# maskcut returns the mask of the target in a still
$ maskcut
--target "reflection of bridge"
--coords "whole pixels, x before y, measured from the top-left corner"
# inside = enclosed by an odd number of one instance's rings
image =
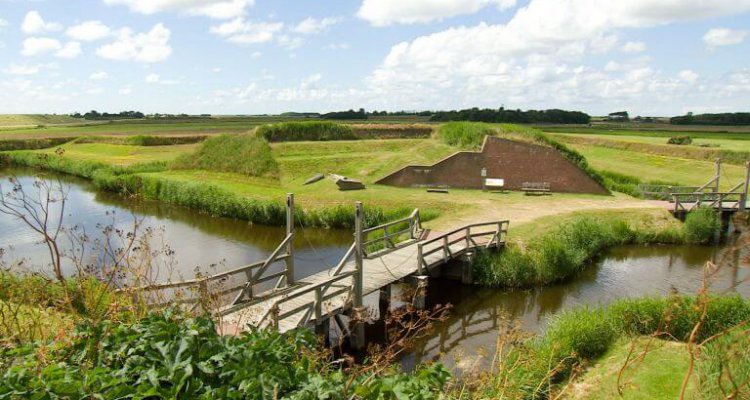
[[[248,326],[277,329],[283,332],[305,325],[326,323],[333,317],[346,313],[364,316],[363,297],[410,276],[426,275],[429,270],[480,248],[498,248],[504,245],[508,221],[497,221],[467,225],[449,232],[431,236],[421,226],[419,211],[415,209],[408,217],[364,230],[362,203],[356,203],[354,242],[339,263],[333,267],[299,280],[294,280],[294,197],[289,195],[287,201],[287,235],[266,260],[213,275],[180,282],[153,285],[143,288],[151,292],[174,293],[189,289],[187,295],[178,296],[176,301],[197,308],[206,295],[218,296],[223,305],[218,313],[224,327],[240,331]],[[354,325],[351,330],[354,348],[364,346],[364,326],[360,318],[354,318]]]

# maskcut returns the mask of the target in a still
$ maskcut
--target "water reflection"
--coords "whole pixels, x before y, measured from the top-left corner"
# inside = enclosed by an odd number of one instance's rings
[[[46,174],[47,178],[60,179],[69,190],[64,226],[80,225],[90,234],[95,235],[102,230],[97,226],[112,224],[119,229],[132,230],[134,216],[142,218],[144,226],[156,227],[160,233],[152,245],[159,247],[166,242],[175,252],[176,269],[173,273],[183,277],[193,277],[196,270],[206,271],[209,266],[217,264],[216,270],[227,269],[258,261],[268,256],[285,236],[284,228],[254,225],[242,220],[212,217],[190,209],[160,202],[134,199],[96,190],[87,181],[66,175]],[[299,229],[295,241],[295,271],[298,278],[310,275],[337,264],[353,240],[352,233],[344,230],[310,229]],[[4,258],[8,261],[24,258],[37,269],[48,264],[48,259],[39,243],[40,237],[19,220],[0,213],[0,248],[13,248]],[[16,175],[26,188],[34,182],[34,171],[26,169],[0,169],[3,190],[10,190],[7,177]]]
[[[434,280],[430,282],[428,301],[431,305],[449,303],[454,305],[450,318],[437,326],[430,336],[420,341],[402,360],[402,365],[408,369],[421,362],[439,360],[458,371],[466,367],[489,362],[494,354],[498,334],[510,327],[507,320],[517,320],[521,328],[532,333],[541,332],[553,316],[564,310],[580,306],[606,304],[621,298],[665,295],[672,292],[688,294],[697,292],[701,287],[705,261],[724,259],[728,250],[712,247],[668,246],[627,246],[613,249],[574,279],[548,287],[529,290],[513,290],[480,289],[446,280]],[[749,266],[737,257],[730,257],[729,265],[724,266],[713,280],[711,290],[715,292],[731,292],[750,297],[750,286],[746,283],[738,284],[750,278]]]

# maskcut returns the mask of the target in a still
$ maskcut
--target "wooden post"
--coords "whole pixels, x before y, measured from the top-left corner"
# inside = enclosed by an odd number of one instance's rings
[[[292,239],[288,241],[287,250],[288,255],[286,258],[286,278],[287,286],[291,286],[295,283],[294,272],[295,272],[294,263],[294,237],[295,233],[294,214],[294,194],[290,193],[287,196],[286,219],[286,232],[287,236],[292,235]]]
[[[746,172],[744,184],[743,189],[743,193],[741,197],[740,210],[741,211],[746,211],[746,205],[748,193],[748,186],[750,183],[750,161],[746,161],[745,166],[746,164]]]
[[[363,207],[362,202],[355,202],[355,260],[357,273],[355,274],[354,291],[354,307],[361,307],[363,304],[363,226]]]
[[[424,309],[426,305],[426,299],[428,282],[429,276],[413,276],[413,284],[415,289],[415,293],[412,302],[413,307],[417,309]]]
[[[719,192],[720,179],[721,167],[721,159],[717,157],[715,164],[715,174],[714,191],[715,193]]]
[[[423,275],[423,250],[422,245],[418,243],[417,246],[417,261],[418,265],[417,266],[417,270],[419,275]]]

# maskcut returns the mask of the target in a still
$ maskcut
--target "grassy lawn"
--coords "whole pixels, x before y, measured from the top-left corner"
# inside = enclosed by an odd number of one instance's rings
[[[566,399],[624,399],[628,400],[675,399],[679,397],[682,380],[688,368],[689,358],[685,344],[645,338],[638,338],[631,341],[623,341],[615,345],[592,366],[568,390]],[[618,374],[628,358],[631,349],[635,349],[630,357],[636,359],[623,371],[621,383],[623,392],[621,397],[617,390]],[[687,391],[688,399],[695,398],[697,382],[692,380]],[[644,357],[639,358],[644,349],[648,349]]]
[[[696,137],[692,134],[686,132],[685,135],[693,137],[693,141],[691,145],[681,146],[679,147],[690,147],[701,148],[701,145],[712,146],[708,148],[716,149],[740,151],[750,151],[750,135],[735,135],[738,137],[727,138],[723,135],[716,137],[709,137],[705,134],[701,134]],[[556,133],[555,136],[566,136],[591,139],[608,140],[637,143],[645,143],[655,145],[662,145],[666,147],[676,148],[676,146],[667,144],[667,137],[676,136],[681,136],[682,134],[673,132],[666,136],[627,135],[619,134],[593,134],[571,133]]]
[[[114,165],[123,166],[159,161],[172,161],[181,154],[192,151],[198,146],[197,144],[166,146],[142,146],[124,145],[100,143],[85,143],[81,144],[73,143],[60,146],[64,151],[64,156],[76,160],[101,162]],[[39,151],[48,154],[55,154],[56,148]]]
[[[709,161],[670,157],[602,147],[598,146],[578,145],[573,145],[574,148],[586,157],[590,165],[599,170],[613,172],[638,177],[643,180],[654,180],[699,186],[705,183],[713,177],[714,171],[714,163]],[[745,169],[739,166],[723,164],[721,187],[727,189],[741,181],[744,177]]]

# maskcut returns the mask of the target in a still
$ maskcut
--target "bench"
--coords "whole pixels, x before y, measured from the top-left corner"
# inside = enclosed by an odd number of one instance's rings
[[[549,182],[522,182],[522,189],[527,195],[532,194],[547,194],[551,192],[550,186]]]
[[[483,184],[483,190],[498,190],[502,191],[504,188],[504,179],[492,178],[485,178]]]

